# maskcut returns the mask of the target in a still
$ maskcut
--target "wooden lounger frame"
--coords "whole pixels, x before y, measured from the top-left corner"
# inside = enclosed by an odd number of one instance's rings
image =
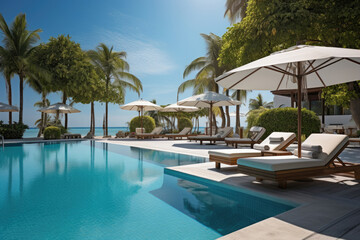
[[[163,136],[163,135],[158,134],[154,134],[148,135],[150,134],[146,135],[142,134],[137,134],[136,137],[138,139],[143,139],[150,138],[148,139],[155,138],[159,138]]]
[[[228,146],[230,143],[233,147],[237,148],[238,146],[238,144],[250,144],[251,148],[253,148],[254,144],[261,143],[261,140],[256,141],[250,140],[244,140],[238,139],[240,140],[225,140],[225,141]]]
[[[239,159],[239,157],[229,157],[213,155],[210,154],[209,157],[209,161],[211,161],[215,162],[215,165],[217,169],[220,169],[221,165],[221,163],[229,165],[237,165],[237,159]],[[292,139],[285,145],[281,148],[280,147],[279,151],[283,151],[285,152],[287,147],[291,144],[296,140],[296,137],[295,137]],[[242,158],[255,157],[251,154],[248,156],[245,155],[240,158]],[[273,153],[272,155],[274,155]]]
[[[209,141],[211,145],[213,142],[214,144],[218,141],[225,141],[225,138],[221,138],[207,137],[199,137],[197,138],[196,137],[189,139],[188,137],[188,140],[192,141],[190,140],[200,141],[200,145],[202,145],[203,141]]]
[[[174,134],[164,134],[166,135],[162,135],[162,137],[167,137],[169,141],[172,137],[174,140],[175,140],[179,139],[179,140],[183,138],[183,137],[196,136],[198,135],[196,134],[188,134],[184,135]]]
[[[346,143],[335,155],[325,166],[296,169],[276,171],[269,171],[250,167],[238,165],[239,172],[252,176],[256,177],[257,181],[265,180],[263,179],[277,181],[280,188],[287,188],[287,180],[295,180],[302,179],[310,177],[323,176],[339,173],[345,173],[354,172],[354,177],[356,180],[360,180],[360,164],[348,163],[344,162],[338,157],[341,152],[347,147],[348,143]]]

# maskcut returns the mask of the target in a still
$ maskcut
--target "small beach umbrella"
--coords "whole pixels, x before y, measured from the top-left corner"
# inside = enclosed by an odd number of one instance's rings
[[[234,100],[232,98],[225,95],[209,91],[205,93],[193,96],[190,97],[185,99],[178,102],[178,105],[191,106],[200,107],[204,107],[209,108],[209,113],[210,129],[212,129],[212,107],[215,106],[225,106],[240,105],[241,103],[240,101]],[[212,130],[210,130],[210,137],[212,134]]]
[[[57,113],[55,114],[62,113],[79,113],[80,111],[69,105],[62,103],[57,103],[52,105],[38,109],[38,111],[46,113]]]
[[[119,107],[124,110],[137,111],[139,112],[139,116],[141,120],[141,130],[143,127],[143,121],[142,117],[143,115],[143,111],[154,111],[162,109],[161,107],[149,101],[148,101],[142,99],[129,103]]]
[[[10,105],[0,102],[0,112],[17,112],[19,111],[18,107]]]
[[[301,157],[301,107],[302,93],[304,89],[311,88],[325,87],[338,84],[359,80],[360,78],[360,50],[354,49],[314,46],[300,45],[277,52],[225,73],[214,80],[220,85],[227,89],[260,90],[270,90],[297,89],[298,93],[297,106],[298,104],[298,141],[299,157]]]
[[[167,106],[160,110],[162,112],[195,112],[200,110],[199,108],[190,106],[183,106],[179,105],[176,103],[175,103]]]

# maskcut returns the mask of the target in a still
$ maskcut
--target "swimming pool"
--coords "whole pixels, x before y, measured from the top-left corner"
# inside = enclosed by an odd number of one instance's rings
[[[293,205],[279,202],[269,198],[265,198],[199,181],[195,179],[164,174],[164,167],[205,162],[205,158],[193,157],[184,155],[89,141],[66,143],[46,143],[10,145],[0,150],[0,239],[214,239],[248,225],[291,209]]]

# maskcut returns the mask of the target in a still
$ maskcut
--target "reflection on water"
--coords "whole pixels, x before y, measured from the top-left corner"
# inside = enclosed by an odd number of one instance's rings
[[[214,185],[205,185],[165,174],[162,187],[151,192],[155,196],[175,208],[187,215],[195,219],[201,223],[215,230],[223,235],[227,234],[272,216],[279,214],[292,208],[291,206],[286,205],[258,197],[245,193],[230,190],[218,187]]]

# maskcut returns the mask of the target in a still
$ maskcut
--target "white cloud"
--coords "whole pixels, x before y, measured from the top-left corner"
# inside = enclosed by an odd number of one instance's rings
[[[127,60],[130,65],[130,70],[132,74],[139,75],[159,75],[166,74],[176,68],[176,66],[172,60],[165,51],[158,46],[159,44],[149,41],[145,41],[135,36],[127,36],[117,31],[104,30],[100,30],[99,36],[101,36],[101,41],[109,45],[113,45],[116,51],[127,51]]]

